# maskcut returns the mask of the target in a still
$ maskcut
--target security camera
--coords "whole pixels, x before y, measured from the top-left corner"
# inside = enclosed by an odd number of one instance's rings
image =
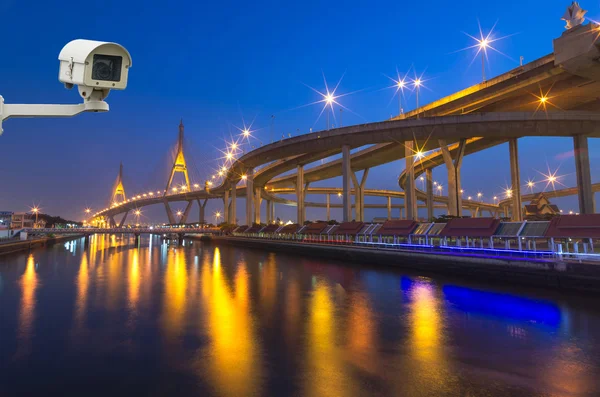
[[[132,60],[128,51],[121,45],[115,43],[78,39],[70,42],[64,46],[58,57],[60,62],[59,79],[69,89],[77,84],[80,95],[85,99],[93,101],[98,100],[102,101],[107,96],[111,89],[126,89],[129,69],[132,65]]]
[[[121,45],[114,43],[78,39],[70,42],[64,46],[59,55],[60,64],[59,75],[59,80],[65,84],[66,88],[70,89],[77,85],[79,93],[84,100],[81,104],[73,105],[51,104],[6,104],[3,98],[0,94],[0,136],[3,132],[2,125],[5,120],[12,118],[45,117],[71,117],[84,112],[107,112],[110,108],[104,100],[112,89],[124,90],[127,85],[129,69],[132,65],[132,60],[128,51]]]

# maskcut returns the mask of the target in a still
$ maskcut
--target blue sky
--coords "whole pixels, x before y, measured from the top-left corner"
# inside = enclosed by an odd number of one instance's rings
[[[134,59],[127,90],[111,92],[108,101],[112,110],[105,114],[87,114],[71,119],[18,119],[6,121],[0,143],[0,210],[22,211],[38,203],[44,212],[80,219],[86,206],[96,209],[105,207],[120,161],[124,161],[126,189],[130,193],[165,188],[170,149],[175,143],[179,118],[184,118],[188,147],[187,156],[196,180],[211,175],[225,139],[245,120],[254,120],[256,143],[271,140],[271,118],[274,114],[274,137],[325,128],[325,116],[316,122],[322,105],[302,106],[321,99],[307,85],[324,91],[323,73],[330,85],[335,85],[343,75],[338,94],[353,93],[339,100],[348,109],[343,116],[344,125],[383,120],[398,112],[388,75],[412,70],[423,74],[428,90],[421,90],[421,105],[481,81],[480,60],[472,62],[474,51],[455,52],[474,43],[463,31],[476,36],[479,20],[485,33],[496,23],[495,36],[513,35],[495,44],[510,58],[491,52],[486,75],[493,77],[518,65],[519,55],[530,61],[552,52],[552,40],[565,30],[560,19],[569,1],[550,1],[540,7],[539,1],[468,2],[422,1],[417,3],[348,1],[342,2],[151,2],[29,2],[6,0],[0,2],[3,37],[3,61],[0,65],[0,93],[8,103],[77,103],[77,92],[65,90],[58,81],[58,54],[63,45],[75,37],[118,42],[127,47]],[[522,180],[543,178],[537,171],[559,168],[565,185],[575,185],[575,170],[572,158],[562,155],[573,147],[570,139],[521,139],[520,144]],[[468,193],[482,192],[489,198],[509,184],[508,147],[504,145],[464,159],[463,186]],[[366,187],[397,189],[396,176],[404,167],[400,161],[373,169]],[[593,181],[598,181],[598,144],[591,141]],[[600,19],[600,3],[583,2],[590,18]],[[147,209],[143,216],[155,220],[165,220],[162,208]],[[295,208],[276,207],[277,216],[294,219]],[[577,209],[576,197],[557,201],[566,210]],[[435,169],[434,177],[445,185],[445,169]],[[324,218],[324,210],[309,210],[308,218]],[[404,107],[409,110],[415,106],[415,96],[409,96]],[[209,203],[209,213],[222,208],[222,202]],[[367,210],[367,218],[383,215],[385,211]],[[243,218],[243,204],[240,200],[238,217]],[[321,185],[340,185],[335,179]],[[309,196],[308,201],[324,200]]]

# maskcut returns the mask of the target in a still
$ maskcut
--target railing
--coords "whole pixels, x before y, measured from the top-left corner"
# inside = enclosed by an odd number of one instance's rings
[[[202,234],[213,234],[222,232],[217,228],[180,228],[148,227],[146,228],[68,228],[64,229],[50,228],[45,228],[25,229],[25,231],[31,234],[39,234],[43,233],[48,234],[131,234],[187,234],[191,233]]]
[[[516,248],[511,248],[511,244],[507,241],[500,247],[494,247],[494,241],[505,240],[497,237],[485,238],[443,237],[431,236],[427,239],[421,236],[376,236],[360,235],[356,236],[346,235],[312,235],[290,234],[234,233],[233,235],[239,237],[256,238],[275,241],[289,241],[298,243],[351,246],[391,250],[437,253],[450,255],[454,254],[498,258],[498,257],[532,259],[547,259],[552,258],[582,261],[600,261],[600,254],[594,252],[592,244],[588,249],[587,242],[583,244],[584,252],[578,252],[579,247],[573,243],[576,252],[568,252],[562,251],[563,246],[546,240],[548,249],[537,249],[535,244],[519,243]],[[531,240],[545,240],[542,238],[536,238]]]

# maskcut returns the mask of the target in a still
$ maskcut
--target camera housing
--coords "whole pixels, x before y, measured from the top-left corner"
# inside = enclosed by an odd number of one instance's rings
[[[104,99],[111,89],[125,89],[128,81],[128,72],[133,63],[128,51],[122,46],[116,43],[78,39],[70,42],[64,46],[58,57],[60,62],[59,79],[69,89],[77,85],[81,96],[86,99]]]

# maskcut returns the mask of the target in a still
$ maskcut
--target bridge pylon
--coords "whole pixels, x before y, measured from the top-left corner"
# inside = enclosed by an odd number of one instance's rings
[[[118,177],[113,191],[111,197],[111,203],[113,203],[117,202],[117,197],[120,197],[122,202],[126,201],[126,197],[123,182],[123,164],[121,163],[120,165]]]
[[[184,129],[183,121],[181,119],[179,127],[179,132],[177,152],[170,176],[165,191],[165,195],[167,195],[171,188],[174,177],[176,172],[183,173],[186,181],[186,185],[189,190],[191,186],[189,178],[188,173],[186,161],[184,155],[183,149]]]

